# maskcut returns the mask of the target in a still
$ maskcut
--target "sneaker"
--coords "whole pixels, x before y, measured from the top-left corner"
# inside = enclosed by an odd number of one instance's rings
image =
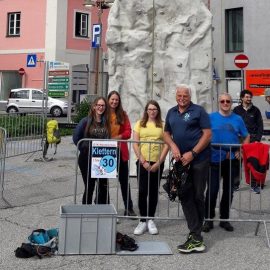
[[[124,216],[137,216],[137,215],[134,211],[133,209],[128,209],[127,211],[127,208],[124,212]]]
[[[252,191],[256,194],[260,194],[260,190],[261,190],[259,186],[254,186],[256,187],[252,187],[251,190]]]
[[[234,228],[229,222],[225,221],[221,221],[219,225],[219,226],[223,228],[227,231],[231,232],[234,231]]]
[[[142,235],[147,229],[147,223],[145,222],[139,222],[139,223],[135,229],[134,231],[134,235]]]
[[[206,248],[206,247],[203,241],[195,240],[192,235],[189,235],[188,239],[187,240],[184,244],[180,245],[177,246],[178,251],[184,253],[199,252],[203,252]]]
[[[148,222],[148,229],[149,233],[153,235],[158,234],[158,230],[153,220],[150,219]]]
[[[234,191],[236,192],[240,190],[240,187],[238,186],[234,186]]]
[[[213,221],[205,221],[205,222],[202,228],[202,231],[207,233],[208,232],[212,229],[214,228],[214,226]]]

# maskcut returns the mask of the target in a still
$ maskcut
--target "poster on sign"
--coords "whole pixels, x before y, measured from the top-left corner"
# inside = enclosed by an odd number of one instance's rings
[[[259,96],[264,95],[265,89],[266,88],[270,88],[270,70],[264,69],[260,69],[262,70],[246,70],[246,89],[250,90],[253,94],[255,96]]]
[[[93,141],[92,143],[91,158],[91,177],[94,178],[116,178],[117,176],[117,141]]]

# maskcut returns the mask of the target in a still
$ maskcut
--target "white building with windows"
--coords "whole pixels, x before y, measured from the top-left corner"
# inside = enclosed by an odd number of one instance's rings
[[[217,77],[219,77],[214,86],[218,92],[228,91],[232,95],[234,99],[238,98],[239,91],[244,88],[252,91],[254,95],[254,103],[260,107],[263,115],[267,105],[262,96],[266,87],[270,87],[270,56],[269,51],[270,37],[268,30],[270,23],[270,15],[269,17],[270,4],[270,0],[261,0],[257,1],[251,0],[210,0],[210,10],[213,15],[213,41],[214,39],[213,49],[214,65]],[[249,60],[248,66],[242,69],[237,67],[234,62],[235,57],[240,54],[245,54]]]

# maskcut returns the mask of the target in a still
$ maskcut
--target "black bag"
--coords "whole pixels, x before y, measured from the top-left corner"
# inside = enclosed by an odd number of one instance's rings
[[[15,252],[15,256],[19,258],[28,258],[36,256],[40,259],[41,259],[46,256],[50,256],[54,254],[54,250],[50,247],[40,245],[36,245],[29,243],[22,243],[20,248],[19,246],[14,252]]]
[[[171,201],[175,201],[175,200],[178,195],[179,200],[181,200],[187,191],[191,188],[191,184],[188,180],[189,171],[190,165],[183,166],[181,162],[180,161],[176,162],[173,158],[171,161],[171,165],[172,167],[167,177],[166,182],[167,183],[163,184],[163,189],[167,192],[168,196]]]

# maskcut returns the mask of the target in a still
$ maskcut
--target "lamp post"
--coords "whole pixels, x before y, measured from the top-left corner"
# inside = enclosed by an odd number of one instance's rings
[[[97,7],[98,11],[97,16],[98,14],[98,24],[100,27],[100,38],[99,36],[100,41],[93,47],[93,44],[92,46],[95,50],[95,81],[94,94],[98,94],[99,75],[100,55],[100,48],[102,51],[102,17],[103,9],[107,9],[111,7],[114,1],[115,0],[85,0],[84,5],[83,3],[84,6],[89,8],[93,7]]]

